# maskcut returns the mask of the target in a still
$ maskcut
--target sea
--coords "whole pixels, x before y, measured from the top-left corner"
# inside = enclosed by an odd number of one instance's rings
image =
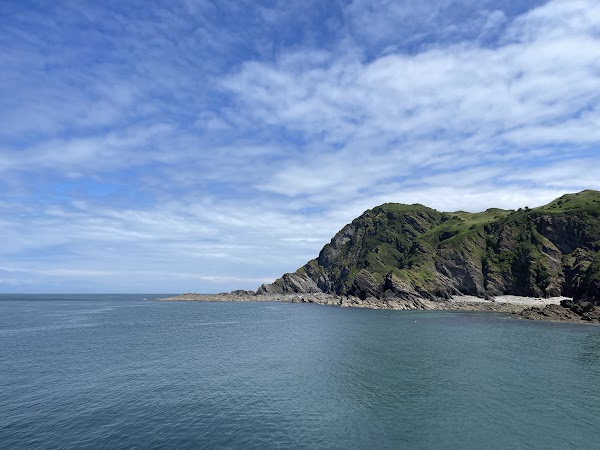
[[[600,325],[531,322],[506,314],[472,312],[375,310],[316,305],[269,302],[157,302],[158,295],[133,295],[0,295],[0,448],[7,449],[411,449],[427,448],[528,449],[600,448]]]

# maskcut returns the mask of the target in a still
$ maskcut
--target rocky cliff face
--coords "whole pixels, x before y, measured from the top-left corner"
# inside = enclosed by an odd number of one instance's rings
[[[506,294],[538,297],[563,296],[574,297],[576,302],[600,306],[600,191],[584,191],[577,194],[566,195],[542,207],[515,211],[491,209],[481,213],[443,213],[421,205],[384,204],[366,212],[342,229],[321,251],[318,257],[296,271],[284,275],[273,283],[260,286],[258,294],[325,293],[383,300],[393,298],[408,300],[447,298],[452,295],[463,294],[484,297]]]

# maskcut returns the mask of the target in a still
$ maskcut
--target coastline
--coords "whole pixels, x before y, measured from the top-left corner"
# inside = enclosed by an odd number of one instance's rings
[[[567,297],[556,297],[546,298],[506,295],[498,296],[487,299],[469,295],[455,296],[449,299],[432,300],[421,298],[408,299],[392,298],[377,299],[373,297],[361,298],[350,296],[341,296],[322,293],[286,294],[256,294],[251,291],[235,291],[231,293],[209,294],[202,294],[188,293],[172,297],[158,299],[162,301],[173,301],[242,302],[272,302],[311,303],[344,307],[353,307],[375,309],[408,310],[426,310],[473,311],[511,313],[523,319],[563,322],[575,322],[584,323],[597,322],[596,317],[583,317],[567,308],[561,306],[561,301],[572,301]]]

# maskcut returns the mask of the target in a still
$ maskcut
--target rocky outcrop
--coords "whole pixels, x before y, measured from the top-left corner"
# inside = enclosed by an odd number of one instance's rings
[[[393,299],[405,302],[438,301],[462,294],[488,298],[504,294],[537,297],[565,296],[574,298],[576,302],[600,306],[600,191],[586,191],[579,193],[566,195],[542,207],[515,211],[493,209],[474,214],[463,212],[443,213],[421,205],[385,204],[367,211],[337,233],[316,258],[295,272],[286,274],[273,283],[261,286],[256,293],[264,295],[309,294],[322,293],[382,305]],[[560,310],[553,308],[540,314],[559,314]]]
[[[257,290],[257,294],[261,295],[278,294],[309,293],[314,293],[323,292],[318,286],[316,281],[310,277],[303,271],[285,274],[280,278],[271,284],[264,284]]]
[[[493,292],[502,290],[489,286],[486,290],[485,282],[485,278],[482,265],[482,259],[472,257],[485,251],[485,239],[478,234],[473,233],[473,235],[463,240],[462,244],[458,247],[454,245],[442,245],[437,252],[438,257],[435,266],[435,271],[441,274],[445,277],[444,281],[450,284],[455,290],[469,295],[488,296],[488,289]]]
[[[548,305],[543,308],[535,307],[527,308],[519,314],[526,319],[536,320],[557,321],[585,322],[592,323],[600,323],[600,307],[588,302],[574,302],[570,300],[565,300],[559,305]]]
[[[524,310],[528,318],[548,320],[567,320],[581,321],[576,314],[551,316],[544,312],[538,314],[539,306],[542,305],[555,303],[557,299],[546,299],[548,300],[506,296],[499,297],[489,300],[466,296],[458,296],[433,300],[414,296],[410,298],[401,298],[394,296],[389,289],[382,298],[367,296],[363,298],[352,296],[343,296],[320,293],[288,294],[259,294],[249,291],[234,291],[234,293],[222,293],[213,295],[187,294],[167,298],[159,299],[165,301],[244,302],[276,302],[309,303],[324,305],[359,308],[403,310],[445,310],[502,312],[522,315]],[[533,305],[538,307],[534,309],[528,307]]]
[[[520,316],[526,319],[532,320],[555,321],[582,322],[581,316],[580,316],[570,310],[559,305],[548,305],[543,308],[533,307],[523,310],[520,314]]]

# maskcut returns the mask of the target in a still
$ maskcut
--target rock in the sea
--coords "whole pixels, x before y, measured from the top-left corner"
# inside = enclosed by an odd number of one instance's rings
[[[579,322],[582,320],[580,316],[570,310],[559,305],[551,304],[542,308],[536,307],[527,308],[520,313],[520,316],[526,319],[534,320],[555,321],[564,321]]]

